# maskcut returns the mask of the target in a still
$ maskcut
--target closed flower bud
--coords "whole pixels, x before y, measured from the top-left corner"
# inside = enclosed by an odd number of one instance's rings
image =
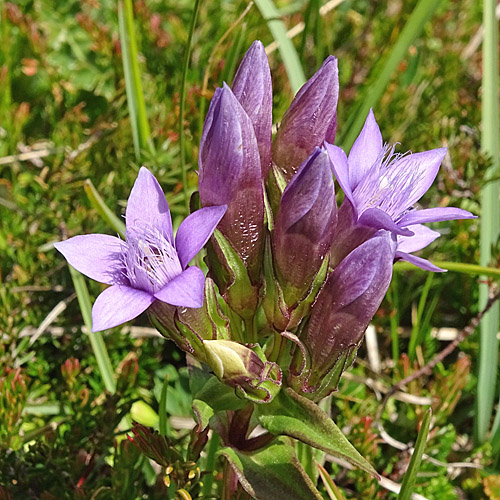
[[[339,88],[337,58],[329,56],[318,71],[313,76],[298,92],[282,120],[272,146],[272,160],[282,171],[287,181],[291,179],[302,163],[306,159],[316,146],[320,146],[325,141],[333,143],[336,131],[337,104]]]
[[[316,392],[325,389],[322,385],[322,381],[330,381],[330,373],[336,370],[338,361],[353,354],[360,342],[367,327],[380,305],[390,284],[395,248],[395,242],[388,232],[382,231],[358,247],[345,258],[329,276],[312,309],[310,320],[301,336],[301,340],[309,353],[311,366],[308,378],[302,389],[306,393]],[[336,383],[334,384],[327,393],[335,389]]]
[[[264,361],[251,349],[236,342],[225,340],[204,341],[206,361],[219,379],[229,385],[235,388],[246,398],[259,403],[269,402],[279,390],[281,383],[281,371],[275,363]]]
[[[289,305],[296,303],[308,290],[331,246],[336,224],[337,212],[332,172],[328,155],[325,150],[315,148],[288,185],[283,194],[272,238],[272,247],[277,277],[284,294],[285,302]]]
[[[244,262],[252,281],[257,281],[260,273],[264,235],[264,197],[259,150],[253,125],[247,114],[230,89],[226,85],[221,89],[217,89],[212,100],[206,119],[200,146],[199,163],[200,170],[199,190],[202,207],[218,206],[222,199],[227,207],[227,211],[217,227]]]
[[[259,149],[262,172],[262,180],[266,180],[269,172],[271,161],[272,115],[272,86],[271,75],[268,61],[263,44],[259,41],[255,41],[244,56],[234,79],[232,89],[234,94],[252,122]]]

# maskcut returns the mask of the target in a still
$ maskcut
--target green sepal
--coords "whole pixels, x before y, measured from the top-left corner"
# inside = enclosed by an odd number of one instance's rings
[[[219,287],[226,302],[238,315],[244,319],[251,319],[254,315],[259,302],[259,291],[258,287],[252,284],[245,264],[241,258],[222,234],[219,230],[215,230],[209,247],[210,251],[210,262],[217,261],[218,265],[212,268],[215,272]]]
[[[220,411],[237,410],[242,408],[249,403],[237,395],[234,389],[220,382],[215,376],[211,375],[204,386],[198,393],[194,395],[192,406],[198,423],[199,429],[204,429],[208,424],[211,417]]]
[[[322,264],[316,275],[310,288],[306,296],[298,302],[298,304],[296,308],[292,310],[290,320],[291,328],[295,328],[305,316],[309,314],[310,310],[316,299],[318,293],[324,283],[327,276],[329,264],[328,254],[323,260]]]
[[[271,244],[269,240],[266,243],[264,254],[264,270],[266,286],[266,292],[262,304],[268,320],[278,332],[282,332],[286,330],[290,331],[296,328],[300,323],[304,317],[308,315],[318,293],[327,277],[329,262],[328,255],[324,260],[309,289],[305,295],[296,304],[287,304],[285,300],[285,292],[281,287],[274,271],[272,256]]]
[[[261,500],[275,500],[281,498],[288,500],[319,500],[323,498],[303,469],[295,455],[295,451],[290,440],[286,438],[278,438],[266,447],[256,452],[250,453],[243,452],[230,448],[223,448],[219,452],[229,463],[244,490],[254,498]]]
[[[358,346],[355,346],[342,353],[334,366],[322,380],[317,390],[311,393],[303,393],[304,396],[315,401],[319,401],[338,389],[338,384],[344,371],[351,366],[357,354]]]
[[[276,277],[274,273],[274,269],[272,259],[272,252],[269,237],[265,243],[264,258],[264,272],[266,288],[265,294],[263,298],[262,304],[267,320],[273,327],[277,331],[285,331],[289,323],[289,317],[286,305],[284,301],[283,294]]]
[[[230,337],[229,319],[223,314],[218,304],[214,283],[212,279],[206,278],[205,282],[204,297],[204,302],[201,308],[176,308],[175,322],[177,329],[189,339],[194,335],[204,340],[229,339]],[[198,348],[200,347],[199,343],[190,341],[192,346]]]
[[[281,171],[273,164],[269,172],[266,184],[266,191],[268,195],[269,204],[273,213],[275,217],[279,209],[282,195],[286,187],[286,181]]]
[[[377,478],[379,477],[373,468],[352,445],[333,421],[317,405],[306,398],[297,394],[292,389],[288,388],[282,390],[269,404],[256,406],[259,423],[272,434],[279,435],[286,435],[345,460],[367,472]]]

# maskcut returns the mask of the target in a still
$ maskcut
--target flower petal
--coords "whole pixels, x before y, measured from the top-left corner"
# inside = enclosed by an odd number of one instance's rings
[[[353,191],[366,173],[380,157],[383,147],[383,139],[378,125],[371,108],[362,130],[352,147],[348,157],[350,186]]]
[[[339,88],[338,77],[338,65],[335,57],[329,56],[318,71],[307,81],[295,96],[289,108],[284,115],[273,141],[272,150],[272,160],[281,171],[288,182],[300,166],[313,150],[315,146],[321,146],[324,141],[333,143],[335,138],[337,118],[337,105]]]
[[[347,157],[344,151],[340,148],[334,145],[325,142],[325,146],[331,161],[333,171],[337,181],[342,189],[344,193],[351,202],[355,206],[349,178],[350,174]]]
[[[199,308],[203,306],[204,288],[205,277],[201,269],[192,265],[171,281],[155,294],[156,298],[171,305],[194,308]]]
[[[226,211],[227,207],[226,205],[202,208],[189,215],[181,224],[177,232],[175,241],[177,251],[182,268],[185,269],[188,264],[201,249],[208,240]]]
[[[414,252],[422,249],[440,236],[440,233],[420,224],[407,227],[415,234],[412,236],[397,236],[397,250],[401,252],[408,253]]]
[[[405,199],[405,207],[401,207],[402,211],[417,202],[426,192],[432,184],[437,174],[442,161],[447,152],[447,148],[441,148],[419,153],[410,154],[403,157],[393,165],[392,169],[395,176],[400,177],[406,177],[411,186],[408,195]]]
[[[469,219],[476,218],[476,216],[465,210],[453,207],[435,207],[437,208],[432,208],[420,210],[413,210],[405,214],[398,222],[401,227],[405,227],[411,225],[425,223],[442,221],[460,219]]]
[[[447,272],[447,270],[438,267],[433,264],[429,261],[425,259],[403,252],[397,251],[395,255],[395,259],[397,260],[401,259],[413,264],[418,267],[425,270],[433,272]]]
[[[92,332],[97,332],[111,328],[126,322],[136,317],[147,309],[155,300],[152,295],[144,291],[125,286],[117,285],[113,285],[102,292],[97,298],[92,309]]]
[[[406,228],[402,228],[394,222],[390,216],[385,212],[376,208],[371,208],[364,211],[361,215],[358,220],[360,224],[378,229],[384,229],[399,235],[407,236],[411,236],[412,232]]]
[[[248,115],[253,125],[259,149],[262,171],[262,177],[265,183],[270,167],[272,128],[272,86],[271,75],[268,61],[263,44],[259,41],[254,41],[244,57],[233,81],[232,91]]]
[[[65,257],[69,264],[83,274],[94,280],[107,284],[114,284],[124,280],[122,258],[121,259],[123,241],[116,237],[100,234],[93,234],[76,236],[64,241],[55,243],[54,247]]]
[[[136,224],[149,226],[162,229],[165,236],[172,243],[173,239],[172,225],[169,207],[164,194],[158,182],[151,172],[146,167],[141,167],[129,197],[126,210],[126,222],[127,230],[133,228]]]

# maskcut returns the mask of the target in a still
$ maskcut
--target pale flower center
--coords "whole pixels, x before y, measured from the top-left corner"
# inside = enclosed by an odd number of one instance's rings
[[[353,193],[359,217],[366,209],[377,208],[387,213],[393,220],[397,220],[410,206],[409,202],[424,173],[418,168],[417,161],[413,167],[411,153],[394,153],[395,146],[385,145],[380,155],[355,188]],[[403,162],[406,164],[401,169]]]
[[[159,229],[145,225],[140,225],[132,228],[127,228],[126,240],[123,244],[123,250],[122,255],[125,268],[125,273],[132,287],[154,293],[158,291],[183,271],[175,248]]]

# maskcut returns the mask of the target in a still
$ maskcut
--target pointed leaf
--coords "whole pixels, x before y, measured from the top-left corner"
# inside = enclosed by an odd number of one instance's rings
[[[411,500],[412,495],[425,448],[427,437],[429,430],[432,413],[430,408],[426,413],[422,422],[421,427],[410,463],[404,477],[400,492],[397,500]]]
[[[204,429],[213,415],[219,411],[236,410],[241,408],[248,404],[248,401],[237,396],[234,389],[220,382],[215,376],[211,375],[200,391],[194,396],[192,406],[197,418],[200,429]]]
[[[256,407],[260,424],[272,434],[289,436],[333,455],[344,459],[356,466],[378,478],[378,475],[371,465],[366,461],[347,439],[342,432],[330,418],[314,403],[296,393],[291,389],[287,388],[282,390],[269,404]]]
[[[279,498],[286,498],[286,500],[322,500],[322,497],[302,468],[295,454],[293,447],[288,439],[279,438],[265,448],[254,453],[245,453],[229,448],[223,448],[220,452],[228,461],[245,491],[259,500],[275,500]]]

